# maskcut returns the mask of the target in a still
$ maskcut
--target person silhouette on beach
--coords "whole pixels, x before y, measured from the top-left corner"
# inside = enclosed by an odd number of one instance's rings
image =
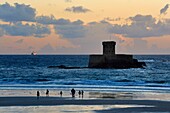
[[[61,90],[60,93],[61,98],[63,93]]]
[[[38,91],[37,91],[37,98],[38,100],[40,96],[40,92]]]
[[[81,93],[80,89],[78,93],[79,97],[80,98]]]
[[[75,92],[74,87],[71,91],[72,97],[75,97],[75,94],[76,90]]]
[[[83,89],[81,92],[82,96],[83,99],[84,93]]]
[[[49,90],[47,88],[46,92],[46,96],[49,96]]]

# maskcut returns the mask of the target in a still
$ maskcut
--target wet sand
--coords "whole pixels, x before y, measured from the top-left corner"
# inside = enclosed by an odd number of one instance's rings
[[[144,93],[136,92],[119,92],[109,93],[103,92],[105,93],[99,92],[89,92],[85,91],[85,93],[84,98],[80,97],[80,99],[77,93],[75,98],[71,98],[70,91],[64,91],[64,93],[63,97],[60,97],[59,92],[55,90],[50,90],[50,96],[48,97],[45,96],[45,90],[40,90],[41,94],[40,98],[38,99],[37,100],[36,94],[36,90],[0,90],[0,95],[1,93],[0,100],[0,109],[4,107],[14,107],[25,106],[23,107],[31,106],[59,106],[63,107],[68,108],[68,106],[84,106],[97,106],[99,107],[92,110],[93,112],[106,113],[111,113],[116,112],[116,113],[145,112],[170,112],[170,97],[169,93],[158,93],[148,92]],[[110,106],[107,110],[106,108],[102,106]],[[111,107],[113,106],[124,106],[122,107]],[[76,108],[78,107],[74,107],[76,112]],[[46,108],[48,111],[48,107]],[[97,109],[100,108],[102,109]]]
[[[0,97],[0,105],[1,107],[6,106],[56,106],[61,105],[80,105],[78,106],[85,105],[142,105],[147,107],[138,107],[122,108],[114,109],[116,108],[105,110],[96,111],[97,112],[107,112],[105,113],[112,112],[123,112],[124,110],[127,112],[138,112],[170,112],[170,106],[169,108],[170,102],[168,101],[148,100],[126,100],[104,99],[77,99],[71,98],[53,97],[41,97],[38,99],[35,97]]]

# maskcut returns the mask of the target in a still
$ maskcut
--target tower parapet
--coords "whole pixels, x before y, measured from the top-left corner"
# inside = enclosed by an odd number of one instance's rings
[[[103,48],[103,55],[108,56],[115,56],[115,48],[116,42],[112,41],[106,41],[108,42],[104,41],[106,42],[102,42]]]

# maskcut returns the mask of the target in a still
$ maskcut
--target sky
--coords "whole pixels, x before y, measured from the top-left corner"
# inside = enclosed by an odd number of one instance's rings
[[[102,41],[109,41],[111,40],[116,41],[116,52],[119,54],[170,54],[170,0],[101,0],[0,0],[0,54],[29,54],[33,51],[35,51],[39,54],[102,54]]]

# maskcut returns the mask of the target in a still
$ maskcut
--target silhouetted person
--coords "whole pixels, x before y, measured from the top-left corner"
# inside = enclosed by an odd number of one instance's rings
[[[40,96],[40,92],[38,91],[37,91],[37,98],[38,100]]]
[[[63,93],[61,90],[60,93],[61,98]]]
[[[84,93],[83,89],[81,92],[82,96],[83,99]]]
[[[80,89],[78,93],[79,97],[80,98],[81,93]]]
[[[75,97],[75,92],[74,87],[71,91],[72,97]]]
[[[49,96],[49,90],[47,88],[46,92],[46,96]]]

